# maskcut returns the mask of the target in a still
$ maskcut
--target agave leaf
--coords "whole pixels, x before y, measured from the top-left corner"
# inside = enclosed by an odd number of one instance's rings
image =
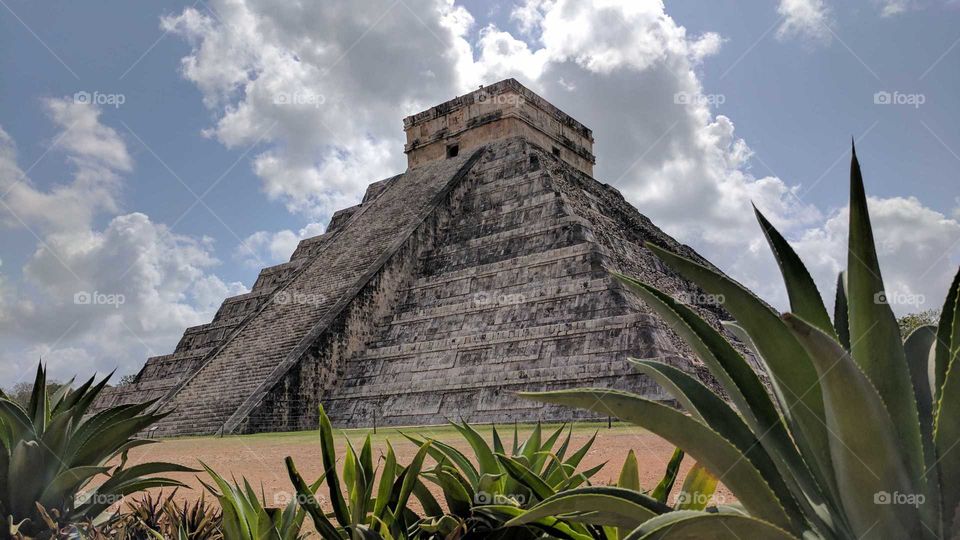
[[[935,404],[939,402],[943,385],[952,362],[960,353],[960,270],[958,270],[949,289],[941,311],[941,315],[937,331],[937,338],[935,354],[934,371]]]
[[[579,540],[594,540],[591,535],[579,532],[569,525],[553,517],[546,517],[528,524],[548,534],[548,538],[553,537],[562,539]],[[486,505],[475,509],[476,513],[489,516],[495,520],[500,520],[513,518],[525,513],[523,509],[517,507],[506,505]],[[503,538],[511,538],[508,531]]]
[[[2,433],[3,443],[6,448],[7,452],[12,452],[15,441],[32,437],[33,432],[32,423],[25,410],[17,403],[8,399],[0,399],[0,433]]]
[[[381,476],[375,501],[374,502],[373,515],[379,519],[383,519],[383,510],[386,508],[389,497],[391,493],[393,484],[397,474],[397,464],[394,450],[388,439],[387,443],[387,453],[384,466],[381,472]]]
[[[797,540],[794,536],[775,526],[756,518],[734,514],[708,513],[692,511],[674,511],[651,519],[636,529],[623,540],[654,540],[667,538],[709,540],[725,540],[731,538],[748,538],[752,540]]]
[[[413,491],[413,495],[419,500],[421,505],[423,508],[425,516],[430,517],[434,517],[443,516],[444,513],[442,508],[439,504],[436,499],[422,481],[418,479]]]
[[[100,491],[108,491],[131,480],[150,475],[172,473],[178,472],[187,473],[199,472],[197,469],[174,463],[162,462],[147,462],[116,470],[112,474],[110,478],[100,485]]]
[[[348,527],[350,523],[350,513],[341,491],[340,480],[336,472],[336,458],[333,437],[333,428],[321,404],[319,408],[319,421],[321,444],[321,452],[323,467],[334,513],[337,520],[343,527]]]
[[[115,502],[127,495],[145,491],[150,489],[171,487],[175,488],[188,487],[181,482],[167,478],[156,477],[152,478],[142,478],[129,481],[115,489],[110,493],[92,497],[94,502],[88,503],[78,507],[74,513],[69,516],[73,520],[85,516],[95,519],[111,506],[111,502]]]
[[[725,402],[698,380],[676,368],[660,362],[631,360],[635,367],[655,380],[680,402],[688,412],[732,443],[756,468],[773,491],[796,527],[803,527],[803,518],[801,510],[773,461],[764,449],[761,443],[739,415]]]
[[[373,464],[372,453],[371,439],[368,434],[364,441],[358,462],[363,471],[365,480],[368,484],[372,485],[376,471]]]
[[[504,453],[504,447],[501,439],[497,430],[496,425],[492,425],[493,449],[495,453]]]
[[[834,325],[838,339],[845,349],[850,350],[850,332],[849,325],[847,283],[846,272],[840,272],[837,279],[835,304],[834,311]]]
[[[638,295],[677,332],[707,366],[737,406],[753,424],[756,432],[777,432],[785,441],[788,437],[778,412],[753,368],[745,360],[714,328],[710,326],[688,307],[683,305],[657,289],[624,276],[618,275],[618,279]]]
[[[496,456],[503,468],[507,473],[521,484],[531,490],[536,497],[541,500],[548,498],[554,494],[554,490],[542,479],[534,472],[522,464],[519,460],[501,454]]]
[[[917,404],[896,317],[885,299],[885,293],[877,256],[860,167],[854,150],[851,163],[850,188],[848,267],[850,346],[851,356],[874,385],[890,414],[912,478],[923,482],[923,456]]]
[[[921,430],[925,447],[925,454],[928,460],[926,464],[928,468],[933,465],[933,461],[928,461],[934,454],[928,454],[929,445],[932,441],[933,409],[932,382],[930,378],[930,368],[935,360],[935,351],[937,335],[937,327],[930,325],[925,325],[914,330],[906,339],[904,343],[904,350],[910,372],[911,379],[917,401]]]
[[[585,443],[568,459],[563,463],[574,468],[578,467],[583,458],[589,451],[596,439],[599,432],[595,431],[591,438]]]
[[[907,462],[909,457],[903,454],[893,421],[877,391],[870,380],[842,346],[823,332],[791,314],[785,314],[784,319],[808,352],[821,376],[827,423],[831,433],[830,448],[845,513],[855,535],[860,538],[876,527],[895,537],[919,538],[923,535],[919,512],[916,507],[900,504],[893,504],[878,512],[877,497],[883,498],[883,493],[920,494]]]
[[[960,362],[955,356],[950,363],[941,391],[934,424],[934,439],[939,459],[939,477],[941,481],[941,490],[943,514],[942,519],[944,531],[956,535],[960,530],[960,485],[954,480],[960,477],[960,404]]]
[[[619,476],[617,484],[618,487],[635,491],[640,491],[639,465],[634,450],[630,449],[622,467]]]
[[[473,505],[475,501],[475,496],[468,491],[468,487],[449,472],[444,470],[434,470],[433,474],[426,477],[440,487],[446,503],[452,514],[464,518],[469,516]]]
[[[476,468],[464,454],[455,448],[439,441],[431,440],[429,455],[438,462],[448,459],[459,467],[460,471],[469,479],[471,485],[476,485],[479,481],[480,476]],[[409,435],[404,434],[405,437],[419,447],[424,446],[425,442]]]
[[[651,494],[651,497],[663,504],[666,503],[672,490],[678,475],[680,466],[685,454],[682,449],[678,447],[675,450],[667,466],[663,477]]]
[[[540,422],[538,421],[527,440],[523,443],[519,451],[520,456],[512,456],[515,457],[520,457],[525,459],[526,463],[533,463],[536,453],[540,451],[541,445],[542,427]]]
[[[776,313],[744,287],[711,269],[652,245],[648,244],[649,248],[673,268],[708,291],[724,298],[724,306],[751,336],[771,377],[773,389],[794,439],[819,484],[833,494],[837,492],[830,457],[823,402],[816,371],[807,355]]]
[[[81,446],[67,463],[82,463],[101,464],[114,455],[117,447],[136,434],[155,422],[155,418],[151,416],[137,416],[128,419],[111,423],[99,431],[96,436],[89,439]]]
[[[15,446],[11,453],[8,467],[9,471],[9,494],[3,494],[10,499],[3,501],[4,510],[15,516],[29,516],[35,508],[34,502],[38,500],[45,486],[46,481],[53,471],[46,467],[43,458],[43,452],[36,440],[20,440]]]
[[[473,450],[479,466],[479,472],[482,474],[497,474],[501,472],[499,465],[495,456],[490,447],[478,432],[468,424],[464,422],[462,426],[454,423],[453,426],[467,441]]]
[[[539,474],[547,460],[549,453],[553,448],[562,432],[565,428],[565,425],[562,425],[552,433],[541,443],[540,448],[534,456],[531,463],[531,470]]]
[[[687,474],[676,503],[676,510],[704,510],[711,499],[716,489],[718,481],[716,477],[699,464],[695,464]]]
[[[297,502],[312,518],[316,529],[324,538],[333,539],[342,538],[335,526],[331,523],[324,513],[322,508],[315,497],[314,491],[308,486],[299,473],[296,468],[292,457],[285,457],[285,462],[290,479],[297,493]]]
[[[723,482],[754,515],[785,527],[790,527],[789,518],[771,490],[751,462],[733,445],[710,428],[672,408],[629,393],[606,389],[581,389],[519,394],[540,401],[588,409],[601,414],[614,416],[645,428],[675,444],[718,475]]]
[[[552,516],[568,521],[633,529],[645,521],[671,509],[649,497],[633,490],[616,487],[599,487],[582,488],[561,492],[542,501],[530,509],[507,522],[506,527],[523,525]]]
[[[424,460],[430,447],[430,442],[420,448],[409,466],[407,466],[403,474],[403,480],[399,494],[395,502],[391,503],[392,510],[395,514],[399,514],[402,510],[406,509],[409,498],[414,489],[421,471]]]
[[[820,329],[832,337],[837,338],[834,328],[819,292],[814,281],[800,258],[785,239],[757,208],[753,206],[756,217],[774,254],[782,274],[789,298],[791,311]]]
[[[45,430],[47,416],[46,381],[46,375],[42,363],[38,363],[37,371],[27,410],[31,417],[34,428],[37,432],[42,434]]]

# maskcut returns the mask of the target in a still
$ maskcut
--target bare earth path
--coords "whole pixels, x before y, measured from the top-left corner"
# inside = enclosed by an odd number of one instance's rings
[[[130,464],[148,461],[167,461],[199,468],[201,461],[225,477],[244,477],[259,491],[261,484],[268,506],[283,506],[293,495],[284,464],[285,456],[292,456],[305,480],[312,481],[322,473],[318,432],[295,432],[238,436],[170,439],[131,450]],[[652,489],[660,480],[674,447],[659,437],[636,427],[618,424],[609,429],[606,424],[579,423],[574,426],[571,448],[577,449],[597,431],[597,439],[581,465],[580,471],[607,462],[593,480],[595,484],[615,483],[628,450],[633,449],[639,459],[642,487]],[[469,447],[452,428],[444,426],[381,428],[375,436],[367,429],[339,430],[335,437],[338,459],[344,457],[345,435],[358,450],[366,434],[373,436],[374,456],[379,457],[386,447],[385,442],[388,438],[397,453],[399,463],[408,464],[416,451],[416,446],[404,438],[399,431],[442,441],[463,450],[469,456]],[[179,491],[178,498],[193,500],[199,497],[202,487],[195,474],[173,475],[194,489]],[[513,426],[499,426],[498,430],[505,445],[511,445]],[[714,504],[733,501],[730,493],[721,487],[714,499]],[[532,425],[520,425],[520,441],[529,435]],[[683,475],[692,466],[693,460],[687,456],[682,464]],[[491,435],[490,426],[476,426],[489,441]],[[545,435],[560,426],[544,425]],[[673,493],[677,494],[682,483],[682,474]]]

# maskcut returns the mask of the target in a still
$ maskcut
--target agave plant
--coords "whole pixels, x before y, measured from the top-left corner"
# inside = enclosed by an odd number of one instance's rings
[[[469,445],[476,460],[477,466],[463,453],[454,447],[439,441],[426,441],[410,435],[404,435],[420,448],[427,448],[430,455],[436,462],[436,466],[422,475],[441,488],[449,512],[424,523],[424,530],[448,536],[456,531],[467,537],[490,534],[502,528],[507,520],[540,501],[561,491],[582,485],[601,469],[603,464],[578,474],[576,469],[595,441],[596,434],[569,456],[572,427],[557,447],[566,426],[560,427],[544,438],[539,422],[525,441],[519,441],[518,427],[514,427],[512,444],[508,453],[496,427],[492,426],[492,446],[470,424],[450,423]],[[521,528],[510,531],[511,538],[532,538],[541,534],[525,524]],[[528,525],[545,527],[557,520],[539,520]]]
[[[162,540],[166,539],[189,540],[222,540],[223,536],[220,531],[221,515],[218,509],[208,505],[202,492],[199,499],[190,505],[185,501],[179,506],[174,499],[178,491],[175,490],[168,495],[148,493],[133,501],[127,501],[125,510],[108,522],[100,525],[96,530],[103,537],[118,540]]]
[[[421,500],[425,510],[441,513],[437,506],[427,506],[433,500],[419,478],[422,466],[430,445],[425,445],[418,451],[410,465],[404,467],[398,463],[392,447],[387,442],[387,453],[377,483],[370,436],[366,438],[359,455],[348,439],[341,477],[336,470],[337,459],[333,439],[333,428],[321,405],[319,412],[320,420],[321,454],[324,472],[318,480],[309,486],[298,471],[291,457],[285,458],[288,472],[297,493],[296,501],[311,517],[318,532],[326,539],[355,538],[415,538],[419,536],[418,524],[422,519],[407,506],[412,495]],[[325,481],[333,507],[332,516],[328,516],[317,501],[317,491]]]
[[[181,482],[151,475],[194,470],[177,464],[153,462],[127,466],[127,450],[152,442],[135,438],[136,434],[164,416],[146,412],[153,403],[113,407],[88,416],[89,409],[108,381],[109,376],[95,384],[94,377],[74,390],[71,381],[49,394],[45,370],[41,364],[38,368],[30,400],[26,409],[0,392],[0,537],[17,535],[31,537],[63,524],[95,520],[107,509],[126,495],[155,487],[182,486]],[[103,478],[102,483],[88,489],[98,477]]]
[[[616,540],[627,537],[633,529],[651,516],[690,510],[705,510],[717,487],[717,478],[699,464],[695,464],[688,473],[673,506],[667,504],[685,453],[678,448],[668,464],[663,478],[653,490],[641,492],[638,461],[632,449],[628,454],[615,486],[588,486],[561,491],[514,517],[503,525],[508,528],[539,523],[539,528],[554,535],[558,533],[575,540]],[[553,518],[570,526],[563,528],[547,518]],[[713,506],[710,511],[718,511]]]
[[[218,509],[208,504],[202,494],[199,499],[190,505],[185,501],[179,506],[172,500],[167,502],[164,506],[164,514],[163,527],[168,538],[175,538],[179,540],[219,540],[223,538],[220,529],[222,521],[222,514]]]
[[[231,540],[298,540],[305,537],[301,532],[304,514],[295,501],[291,501],[283,508],[268,508],[263,492],[259,498],[247,480],[229,482],[206,465],[202,464],[207,473],[213,481],[214,486],[201,481],[206,489],[218,500],[221,508],[220,528],[224,537]],[[178,531],[178,535],[182,536],[187,531]]]
[[[838,282],[835,313],[832,322],[810,275],[790,245],[758,211],[757,217],[782,271],[790,301],[790,313],[780,315],[740,285],[720,273],[654,246],[648,246],[676,271],[724,300],[726,309],[737,321],[728,327],[761,359],[770,377],[769,390],[735,347],[687,306],[650,286],[621,276],[621,281],[634,291],[684,339],[713,374],[732,403],[727,403],[695,378],[667,364],[651,360],[635,361],[636,367],[660,383],[680,402],[688,414],[630,393],[589,389],[527,394],[538,400],[585,408],[641,425],[685,450],[733,492],[743,509],[722,508],[712,513],[690,510],[661,514],[637,511],[631,538],[693,537],[702,538],[951,538],[960,536],[957,513],[960,495],[960,375],[960,272],[951,285],[938,326],[922,326],[902,340],[893,311],[884,301],[884,286],[877,258],[860,168],[854,151],[852,162],[848,269]]]

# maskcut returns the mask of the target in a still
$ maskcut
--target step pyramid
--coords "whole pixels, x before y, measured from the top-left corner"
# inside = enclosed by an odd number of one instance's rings
[[[460,418],[473,422],[587,419],[586,413],[516,398],[515,391],[594,386],[627,389],[657,400],[670,399],[654,382],[630,369],[626,358],[659,358],[711,382],[702,364],[643,302],[612,277],[613,272],[628,274],[681,298],[705,298],[702,291],[669,269],[643,245],[648,241],[708,265],[707,261],[660,230],[610,186],[593,179],[592,132],[511,78],[406,118],[408,171],[370,185],[361,203],[334,214],[324,234],[302,241],[288,262],[262,270],[250,293],[226,299],[211,323],[187,329],[173,353],[149,359],[133,383],[108,390],[98,407],[157,399],[159,408],[172,411],[155,429],[158,436],[298,430],[317,427],[317,406],[322,403],[336,426],[437,424]],[[699,301],[693,307],[718,329],[726,314],[719,305]]]

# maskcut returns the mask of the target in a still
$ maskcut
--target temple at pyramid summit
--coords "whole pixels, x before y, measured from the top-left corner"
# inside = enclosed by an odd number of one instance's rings
[[[360,204],[335,212],[324,234],[301,241],[289,262],[263,269],[250,292],[226,299],[210,323],[187,329],[172,354],[149,358],[132,383],[108,389],[97,406],[158,400],[156,408],[172,411],[156,428],[157,437],[315,429],[321,403],[336,427],[440,424],[452,419],[481,423],[589,418],[591,413],[520,399],[515,392],[589,386],[626,389],[657,400],[669,400],[663,389],[631,368],[626,358],[657,358],[703,378],[707,371],[662,321],[611,275],[616,272],[628,274],[681,298],[702,298],[702,291],[667,268],[643,243],[650,242],[708,265],[699,255],[660,230],[610,186],[592,178],[595,162],[592,131],[516,81],[508,78],[405,118],[407,171],[370,184]],[[718,328],[725,315],[720,306],[699,302],[693,307]]]

